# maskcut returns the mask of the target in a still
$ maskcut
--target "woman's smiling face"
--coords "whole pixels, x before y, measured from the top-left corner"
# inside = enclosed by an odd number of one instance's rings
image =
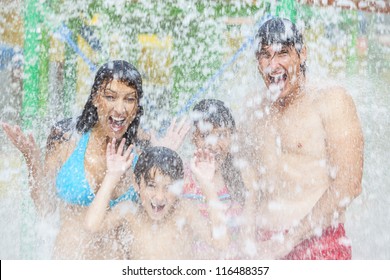
[[[122,138],[125,133],[137,114],[138,102],[138,95],[136,89],[120,81],[114,79],[105,86],[102,86],[95,98],[94,104],[97,108],[99,120],[97,125],[105,132],[108,137],[118,139]]]

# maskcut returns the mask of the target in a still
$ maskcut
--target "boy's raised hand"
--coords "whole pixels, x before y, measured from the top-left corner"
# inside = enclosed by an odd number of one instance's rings
[[[122,139],[117,149],[116,146],[116,140],[115,138],[107,145],[106,158],[107,170],[107,174],[114,176],[119,178],[124,175],[127,170],[131,167],[134,157],[134,153],[132,153],[133,149],[133,145],[130,145],[125,151],[124,147],[125,143],[125,138]]]

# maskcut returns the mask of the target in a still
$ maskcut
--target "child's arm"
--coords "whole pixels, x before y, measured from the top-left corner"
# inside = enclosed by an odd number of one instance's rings
[[[198,150],[195,154],[191,161],[191,170],[193,173],[206,198],[207,210],[209,214],[208,226],[201,225],[202,222],[207,220],[203,217],[201,217],[199,211],[194,211],[192,219],[196,226],[203,238],[214,246],[219,249],[227,248],[230,240],[227,232],[226,209],[225,205],[219,200],[216,187],[214,182],[214,178],[216,165],[214,156],[207,150]]]
[[[111,197],[114,190],[121,178],[130,167],[133,161],[132,146],[122,153],[124,149],[125,139],[123,138],[116,152],[115,147],[115,137],[112,142],[108,144],[106,154],[107,166],[107,170],[101,186],[89,208],[88,208],[85,220],[85,226],[88,231],[93,232],[104,231],[113,228],[118,225],[124,217],[124,214],[129,213],[118,205],[113,211],[108,211]]]

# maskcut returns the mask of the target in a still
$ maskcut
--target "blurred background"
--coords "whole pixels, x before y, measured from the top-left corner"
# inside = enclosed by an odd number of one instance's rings
[[[357,0],[329,1],[294,1],[290,0],[238,1],[207,0],[203,1],[170,0],[166,1],[96,0],[0,0],[0,121],[20,125],[26,130],[32,131],[43,150],[48,132],[54,123],[65,118],[78,116],[89,94],[95,72],[99,66],[109,60],[124,59],[134,64],[142,74],[145,94],[143,102],[145,109],[142,126],[145,130],[164,128],[172,117],[185,115],[200,98],[210,97],[222,99],[237,113],[245,106],[244,95],[265,87],[258,73],[255,60],[253,38],[259,25],[270,15],[288,17],[303,30],[308,50],[308,78],[321,83],[337,83],[345,87],[354,98],[362,124],[365,140],[365,152],[362,194],[352,202],[347,213],[346,231],[352,242],[353,259],[390,259],[390,220],[389,216],[390,194],[390,86],[390,1],[363,1]],[[38,219],[28,193],[26,167],[21,155],[7,140],[0,128],[0,259],[49,259],[56,232],[55,219],[42,221]]]

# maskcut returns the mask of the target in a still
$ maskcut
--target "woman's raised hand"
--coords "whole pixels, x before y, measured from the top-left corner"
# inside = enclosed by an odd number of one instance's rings
[[[3,129],[10,140],[13,144],[23,155],[29,167],[33,164],[40,159],[40,151],[36,143],[32,133],[25,134],[18,125],[13,126],[6,123],[2,123]]]
[[[114,137],[113,140],[108,143],[106,154],[107,172],[108,174],[120,177],[124,175],[127,170],[131,167],[134,157],[134,153],[132,153],[133,149],[133,145],[131,145],[126,149],[124,148],[125,144],[125,138],[122,139],[117,149],[116,146],[116,140]]]

